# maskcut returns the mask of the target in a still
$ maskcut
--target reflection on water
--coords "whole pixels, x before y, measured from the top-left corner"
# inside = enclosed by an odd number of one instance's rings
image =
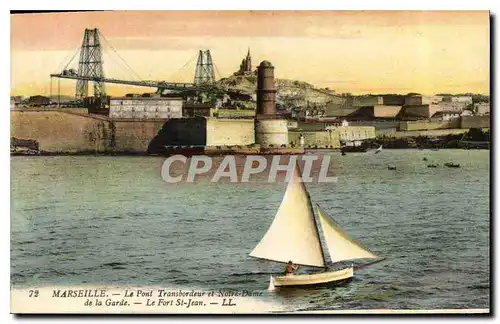
[[[289,310],[396,308],[424,309],[461,308],[484,308],[489,306],[489,151],[453,150],[428,151],[408,150],[385,150],[379,154],[347,154],[331,153],[331,167],[339,182],[307,184],[312,199],[330,214],[356,239],[387,260],[356,271],[354,280],[342,286],[267,292],[270,274],[283,272],[283,265],[252,258],[247,255],[265,234],[281,201],[285,187],[285,183],[270,183],[257,180],[248,183],[210,182],[210,178],[200,178],[193,184],[168,184],[159,177],[163,159],[158,157],[12,157],[11,279],[14,286],[100,284],[147,286],[178,285],[202,289],[236,289],[262,292],[261,300],[277,302]],[[427,168],[429,162],[441,164],[450,161],[461,164],[461,169]],[[397,170],[387,170],[387,164],[396,164]]]

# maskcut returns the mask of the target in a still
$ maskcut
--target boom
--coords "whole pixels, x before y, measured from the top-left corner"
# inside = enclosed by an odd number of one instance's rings
[[[166,82],[162,81],[148,81],[150,80],[142,81],[124,80],[108,78],[103,78],[86,76],[82,76],[75,74],[51,74],[50,77],[88,81],[98,82],[103,83],[109,83],[131,85],[145,87],[157,88],[159,91],[164,90],[217,90],[217,86],[206,84],[195,85],[191,83]]]

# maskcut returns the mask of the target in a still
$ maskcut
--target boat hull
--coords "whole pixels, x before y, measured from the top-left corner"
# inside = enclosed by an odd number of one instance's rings
[[[271,280],[274,287],[279,288],[287,288],[308,287],[338,284],[350,281],[353,277],[353,266],[339,270],[310,274],[305,274],[289,276],[284,276],[272,277],[271,275]]]
[[[364,146],[345,146],[341,147],[341,152],[344,153],[363,153],[367,152],[368,148]]]

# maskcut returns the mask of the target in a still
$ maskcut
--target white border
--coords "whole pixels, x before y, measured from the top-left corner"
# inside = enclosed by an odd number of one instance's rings
[[[450,2],[430,0],[412,1],[369,1],[351,0],[343,2],[290,0],[279,2],[259,0],[232,2],[222,0],[198,1],[187,0],[160,4],[158,1],[144,0],[124,0],[116,1],[88,0],[84,2],[52,1],[32,1],[2,2],[2,7],[12,3],[16,10],[42,10],[46,8],[64,8],[68,10],[81,10],[82,7],[102,10],[119,9],[136,10],[140,9],[153,10],[183,9],[188,10],[201,9],[210,10],[231,9],[236,10],[261,9],[298,10],[302,9],[317,10],[492,10],[493,14],[498,13],[498,1],[477,0],[473,1],[456,1]],[[2,280],[1,299],[3,322],[11,323],[18,319],[9,314],[10,270],[10,158],[7,144],[10,138],[10,127],[6,97],[2,112],[6,115],[0,120],[2,124],[0,128],[2,143],[0,147],[1,157],[1,185],[2,227],[4,232],[2,236],[2,255],[4,262],[8,262],[9,266],[2,266]],[[10,97],[10,44],[3,49],[3,68],[2,87]],[[8,10],[13,8],[2,8],[2,24],[0,30],[4,42],[10,38],[10,16]],[[361,318],[355,318],[335,317],[336,322],[357,321]],[[412,320],[427,321],[428,317],[410,317],[406,318],[398,318],[398,320]],[[147,318],[131,318],[130,322],[139,323],[146,322]],[[169,322],[183,322],[187,319],[167,318]],[[370,318],[380,323],[385,322],[383,317]],[[37,319],[24,319],[23,323],[34,323]],[[122,323],[123,318],[112,318],[112,322]],[[280,322],[288,321],[290,318],[273,319]],[[498,202],[500,194],[496,191],[494,199]],[[71,320],[80,323],[84,322],[85,318]],[[98,322],[104,322],[105,318],[93,319]],[[499,221],[497,220],[493,231],[497,230]],[[269,319],[260,319],[256,320],[267,322]],[[498,42],[498,33],[493,41]],[[223,320],[233,320],[236,318],[226,318]],[[496,113],[494,120],[499,121]],[[499,92],[495,84],[495,93]],[[496,135],[493,144],[498,141]],[[498,302],[494,307],[498,311]],[[58,319],[67,322],[67,318]],[[300,320],[309,320],[309,318],[300,318]],[[51,322],[55,319],[47,319]],[[464,318],[470,320],[475,318]],[[495,180],[500,180],[495,176]]]

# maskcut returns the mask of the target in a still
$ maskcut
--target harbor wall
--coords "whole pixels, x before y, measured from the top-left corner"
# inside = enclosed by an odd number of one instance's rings
[[[142,153],[146,152],[150,142],[163,126],[166,120],[140,120],[134,121],[126,120],[124,121],[110,121],[111,135],[110,141],[112,149],[117,152],[127,152]]]
[[[109,149],[111,145],[111,140],[109,122],[99,118],[92,118],[66,112],[50,111],[11,111],[11,137],[23,139],[31,139],[38,142],[40,150],[46,152],[68,152],[73,153],[90,151],[97,152],[103,152]]]
[[[254,126],[254,119],[228,119],[206,118],[206,146],[231,145],[247,145],[255,143]]]
[[[150,140],[154,138],[165,122],[165,120],[132,120],[110,119],[105,116],[95,115],[77,112],[48,110],[30,111],[14,110],[11,114],[11,137],[36,140],[41,151],[52,153],[79,153],[92,152],[99,153],[128,152],[141,153],[146,152]]]
[[[462,116],[461,119],[461,128],[489,128],[490,126],[490,116],[488,115],[480,115],[476,116]]]
[[[288,134],[289,145],[296,147],[300,147],[300,136],[302,135],[304,138],[304,148],[340,148],[340,142],[339,133],[335,131],[330,130],[322,131],[297,131],[291,130]]]

